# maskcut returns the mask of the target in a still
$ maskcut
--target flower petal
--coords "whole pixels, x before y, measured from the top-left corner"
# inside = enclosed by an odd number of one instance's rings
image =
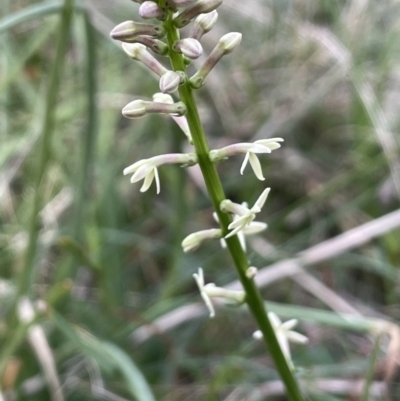
[[[264,205],[270,191],[270,188],[266,188],[262,193],[251,210],[253,211],[253,209],[257,207],[258,208],[261,210]],[[256,211],[255,213],[257,213]]]
[[[303,344],[308,343],[308,341],[309,341],[307,337],[297,332],[293,331],[289,331],[286,333],[287,339],[293,342]]]
[[[132,184],[133,183],[140,181],[140,180],[145,178],[153,169],[154,168],[152,165],[146,164],[141,166],[140,166],[131,178],[130,180]]]
[[[246,236],[247,235],[255,234],[264,230],[267,228],[267,224],[262,222],[256,222],[254,221],[250,223],[243,228],[243,232]]]
[[[157,194],[161,193],[160,192],[160,181],[159,177],[158,170],[155,166],[154,170],[155,180],[156,182]]]
[[[296,326],[298,322],[298,320],[296,319],[292,319],[287,321],[283,323],[282,322],[281,328],[286,331],[290,330]]]
[[[140,192],[146,192],[150,187],[153,181],[156,169],[154,167],[146,176],[143,183],[142,187],[140,188]]]
[[[249,158],[250,164],[256,176],[259,180],[264,181],[265,179],[263,175],[261,165],[259,160],[255,154],[254,153],[250,153]]]
[[[240,170],[240,174],[243,175],[243,173],[249,159],[250,154],[251,153],[247,152],[245,158],[243,162]]]

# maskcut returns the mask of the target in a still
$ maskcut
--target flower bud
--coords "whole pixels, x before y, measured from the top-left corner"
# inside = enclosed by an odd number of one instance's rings
[[[233,32],[225,35],[221,38],[216,46],[212,51],[198,71],[191,77],[190,82],[193,88],[200,88],[204,83],[205,79],[214,67],[223,56],[232,52],[240,43],[242,37],[241,33]]]
[[[160,90],[164,93],[171,93],[177,90],[179,86],[183,81],[185,78],[185,76],[182,72],[181,74],[177,72],[173,71],[169,71],[162,75],[160,80],[159,83]]]
[[[191,32],[189,36],[200,41],[201,37],[212,29],[216,23],[218,18],[218,14],[216,10],[206,14],[200,14],[196,19],[194,22]]]
[[[167,17],[165,11],[152,1],[144,1],[139,8],[139,13],[142,18],[145,19],[157,18],[158,19],[163,20]]]
[[[179,116],[186,113],[186,107],[183,102],[179,102],[171,104],[157,102],[153,102],[140,100],[135,100],[123,108],[122,113],[125,117],[133,119],[143,117],[150,113],[170,114]]]
[[[203,49],[199,41],[195,39],[191,38],[187,38],[175,42],[173,45],[173,50],[181,53],[185,56],[191,59],[196,59],[202,55],[203,51]]]
[[[220,46],[223,50],[225,55],[229,54],[229,53],[233,52],[240,43],[242,38],[242,34],[237,32],[230,32],[232,33],[225,34],[219,41],[218,46]]]
[[[135,60],[141,61],[145,65],[151,70],[155,73],[160,76],[164,75],[168,70],[156,59],[148,52],[145,46],[139,43],[130,44],[126,43],[123,43],[122,46],[123,49],[128,56]]]
[[[116,26],[111,32],[110,35],[113,39],[119,40],[125,42],[133,42],[136,37],[140,35],[145,35],[155,37],[163,37],[165,33],[165,29],[161,26],[158,26],[150,24],[139,23],[132,21],[126,21]]]
[[[174,25],[178,28],[182,28],[190,23],[191,20],[197,16],[204,13],[208,13],[218,8],[222,4],[222,0],[197,0],[196,2],[181,12],[178,16],[174,18]]]

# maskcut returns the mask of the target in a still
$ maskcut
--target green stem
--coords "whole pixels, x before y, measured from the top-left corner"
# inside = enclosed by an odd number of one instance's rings
[[[273,328],[268,318],[263,299],[257,287],[252,279],[247,278],[246,271],[249,266],[246,254],[242,249],[236,235],[226,240],[228,249],[232,257],[244,289],[246,293],[246,301],[264,337],[265,344],[273,359],[284,384],[290,401],[303,401],[302,397],[296,380],[279,345]],[[186,115],[193,140],[193,144],[198,157],[198,162],[210,197],[214,208],[218,216],[222,231],[224,236],[229,232],[228,227],[232,219],[220,210],[220,203],[226,199],[222,185],[214,164],[209,159],[209,146],[202,126],[190,83],[188,81],[179,87],[180,97],[187,107]],[[186,69],[182,55],[172,51],[172,44],[179,39],[179,31],[174,27],[171,11],[167,20],[164,24],[167,34],[167,39],[170,50],[169,55],[172,66],[175,71],[182,71],[186,73]]]
[[[44,117],[39,154],[39,164],[36,177],[34,198],[32,206],[29,230],[29,239],[24,261],[24,266],[19,276],[16,300],[23,294],[28,293],[33,282],[35,261],[38,238],[38,215],[41,205],[42,192],[41,187],[42,182],[50,157],[50,143],[55,124],[55,112],[60,84],[60,80],[65,62],[65,55],[67,50],[69,34],[73,11],[73,6],[74,0],[65,0],[63,8],[60,15],[60,21],[56,54],[49,79],[45,105]]]

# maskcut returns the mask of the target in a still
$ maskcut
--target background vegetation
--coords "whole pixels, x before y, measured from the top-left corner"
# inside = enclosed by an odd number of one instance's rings
[[[114,25],[127,19],[137,19],[137,4],[124,0],[99,0],[50,2],[3,0],[1,10],[0,223],[0,400],[58,401],[101,400],[285,400],[272,364],[262,345],[251,339],[255,327],[245,310],[220,307],[214,320],[209,320],[192,276],[199,266],[205,267],[208,280],[224,286],[237,279],[228,256],[217,241],[205,243],[196,253],[183,254],[180,243],[186,234],[214,225],[211,208],[196,167],[185,171],[172,166],[161,168],[161,194],[156,197],[154,188],[143,194],[122,175],[123,168],[144,157],[188,148],[184,136],[167,117],[155,116],[133,121],[122,118],[120,109],[131,100],[150,97],[159,88],[156,80],[138,64],[129,59],[108,36]],[[397,1],[341,0],[224,0],[218,26],[202,40],[207,54],[224,32],[243,31],[241,48],[219,64],[197,97],[212,147],[276,136],[285,138],[284,148],[261,160],[267,181],[255,183],[250,168],[239,177],[240,157],[218,165],[229,198],[238,202],[255,200],[266,184],[273,189],[260,219],[269,223],[268,231],[247,241],[252,264],[262,269],[259,279],[266,299],[282,319],[299,318],[299,330],[310,338],[310,345],[293,347],[293,357],[309,400],[399,400],[397,363],[400,357],[399,303],[400,227],[399,109],[400,103],[400,6]]]

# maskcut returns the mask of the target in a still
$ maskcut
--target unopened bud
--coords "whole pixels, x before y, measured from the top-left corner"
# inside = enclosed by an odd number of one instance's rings
[[[165,11],[152,1],[144,1],[139,8],[139,13],[142,18],[145,19],[157,18],[158,19],[163,20],[167,17]]]
[[[130,44],[126,43],[123,43],[122,46],[123,49],[128,56],[135,60],[141,61],[145,65],[151,70],[155,73],[160,76],[164,75],[168,70],[156,59],[148,52],[145,46],[139,43]]]
[[[186,113],[186,107],[183,102],[179,102],[171,104],[139,100],[135,100],[123,108],[122,113],[125,117],[133,119],[143,117],[148,114],[151,113],[169,114],[176,115],[182,115]]]
[[[204,13],[208,13],[218,8],[222,4],[222,0],[197,0],[196,2],[181,12],[174,20],[174,25],[178,28],[182,28],[190,23],[191,20],[199,15]]]
[[[159,83],[160,90],[164,93],[171,93],[177,90],[180,84],[184,81],[185,77],[186,76],[182,73],[177,72],[173,71],[169,71],[162,75],[160,80]]]
[[[240,43],[242,38],[242,34],[237,32],[232,32],[223,36],[219,41],[218,46],[219,46],[223,49],[224,53],[224,55],[228,54],[234,51]]]
[[[203,49],[199,41],[195,39],[191,38],[188,38],[176,41],[173,45],[173,50],[181,53],[185,56],[191,59],[196,59],[202,55],[203,51]]]
[[[216,23],[218,18],[218,14],[216,10],[206,14],[202,14],[198,16],[194,22],[192,29],[189,36],[195,39],[200,40],[203,35],[207,33],[213,28]]]
[[[232,52],[241,42],[242,34],[237,32],[233,32],[225,35],[221,38],[216,46],[207,58],[196,74],[193,75],[190,80],[192,87],[196,88],[200,88],[204,83],[205,79],[214,67],[223,56]]]
[[[129,43],[133,42],[136,37],[140,35],[145,35],[155,37],[163,37],[165,33],[165,29],[161,26],[158,26],[150,24],[139,23],[132,21],[126,21],[116,26],[111,32],[110,36],[114,39]]]
[[[257,268],[252,266],[253,267],[249,267],[246,271],[246,277],[250,279],[253,279],[256,275],[258,271],[258,269]]]

